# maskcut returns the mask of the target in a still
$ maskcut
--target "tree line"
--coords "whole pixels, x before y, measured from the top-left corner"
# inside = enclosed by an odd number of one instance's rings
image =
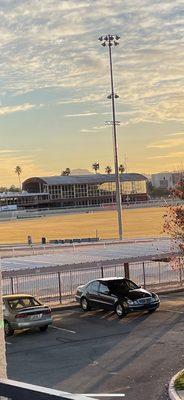
[[[96,173],[100,170],[100,166],[99,162],[96,162],[92,164],[92,168],[95,172]],[[65,170],[61,171],[61,175],[64,176],[69,176],[71,173],[71,169],[67,167]],[[112,169],[110,165],[106,166],[104,172],[109,175],[110,174],[112,173]],[[119,171],[120,173],[124,173],[125,172],[125,168],[122,163],[121,165],[120,163],[119,167]]]

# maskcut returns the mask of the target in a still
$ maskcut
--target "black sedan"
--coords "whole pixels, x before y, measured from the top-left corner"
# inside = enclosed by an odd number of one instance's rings
[[[155,311],[159,307],[160,301],[158,295],[145,290],[130,280],[125,278],[119,278],[113,277],[111,278],[104,278],[91,281],[84,285],[77,288],[76,299],[80,304],[83,311],[88,311],[92,308],[102,308],[107,309],[114,310],[118,317],[121,318],[125,316],[130,312],[140,311],[144,311],[146,310],[151,313]]]

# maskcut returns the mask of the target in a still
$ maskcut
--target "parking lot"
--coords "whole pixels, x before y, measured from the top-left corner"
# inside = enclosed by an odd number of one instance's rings
[[[14,379],[75,393],[108,394],[106,399],[111,398],[109,394],[121,394],[120,398],[131,400],[140,400],[144,399],[155,400],[167,399],[167,384],[172,375],[183,367],[184,357],[184,348],[183,344],[184,332],[184,303],[183,298],[184,292],[172,294],[162,295],[160,309],[151,315],[147,313],[131,314],[124,319],[120,320],[111,312],[101,310],[84,313],[78,309],[53,312],[53,325],[45,333],[25,331],[16,333],[13,337],[7,338],[7,349],[8,377]]]

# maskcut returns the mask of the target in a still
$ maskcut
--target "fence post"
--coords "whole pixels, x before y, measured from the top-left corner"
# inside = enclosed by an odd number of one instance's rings
[[[161,282],[161,274],[160,261],[159,264],[159,285]]]
[[[124,272],[125,278],[130,279],[130,278],[129,263],[127,262],[125,263],[124,264]]]
[[[143,284],[145,290],[146,287],[146,282],[145,269],[145,264],[143,261],[142,265],[143,269]]]
[[[14,294],[14,284],[13,277],[10,277],[11,289],[11,294]]]
[[[182,285],[182,265],[180,257],[179,259],[179,280],[181,287]]]
[[[58,273],[58,281],[59,295],[59,299],[60,305],[62,303],[62,299],[61,286],[61,276],[59,271]]]
[[[19,293],[19,276],[17,276],[16,279],[16,293]]]
[[[73,281],[72,276],[72,272],[70,269],[70,286],[71,290],[70,288],[71,292],[71,297],[73,293]]]
[[[103,279],[104,275],[104,270],[102,266],[101,268],[101,276]]]

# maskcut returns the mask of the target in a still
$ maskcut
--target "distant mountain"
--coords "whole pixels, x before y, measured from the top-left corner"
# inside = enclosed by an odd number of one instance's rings
[[[75,170],[71,170],[71,175],[93,175],[93,173],[86,169],[73,169]]]

